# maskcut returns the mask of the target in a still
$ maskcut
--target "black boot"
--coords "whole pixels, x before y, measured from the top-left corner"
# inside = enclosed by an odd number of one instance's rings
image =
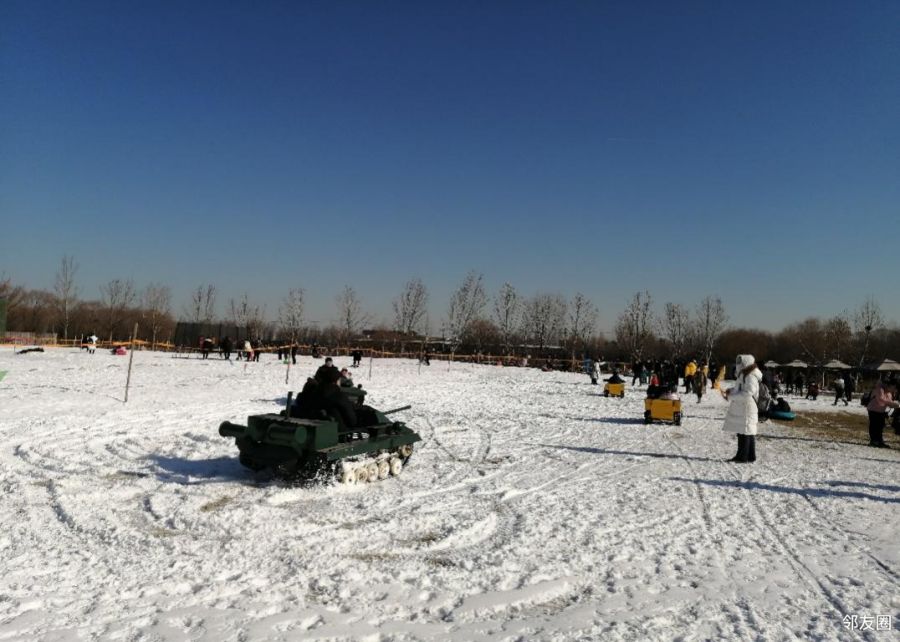
[[[737,434],[738,444],[738,450],[736,455],[728,461],[734,462],[741,463],[747,462],[746,445],[746,436],[742,434]]]
[[[746,462],[756,462],[755,445],[755,435],[747,435],[746,438]]]

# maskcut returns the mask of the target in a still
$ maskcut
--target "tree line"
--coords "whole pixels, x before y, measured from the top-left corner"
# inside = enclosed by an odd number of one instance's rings
[[[598,332],[599,309],[581,292],[568,299],[559,293],[541,292],[526,297],[511,283],[503,283],[493,295],[488,293],[482,274],[470,271],[452,293],[436,334],[429,314],[429,292],[421,278],[407,280],[392,302],[393,320],[376,323],[354,287],[347,285],[336,295],[333,322],[323,328],[307,322],[305,289],[289,288],[273,316],[246,292],[221,304],[215,284],[198,284],[177,313],[173,311],[172,291],[167,285],[151,282],[139,290],[132,279],[115,278],[99,286],[97,298],[82,298],[77,282],[78,265],[70,255],[61,258],[52,290],[28,289],[0,275],[0,298],[7,301],[7,330],[13,332],[55,333],[64,340],[94,333],[108,341],[127,340],[135,323],[139,324],[139,338],[153,344],[171,341],[178,320],[199,324],[228,323],[266,341],[300,341],[347,347],[359,342],[364,330],[401,351],[430,341],[433,349],[455,352],[579,359],[584,356],[625,361],[696,358],[707,362],[728,359],[741,352],[751,352],[758,357],[783,362],[801,358],[815,364],[838,358],[856,367],[871,359],[900,354],[900,329],[888,326],[876,300],[869,298],[852,312],[844,312],[828,319],[808,318],[776,332],[729,327],[725,306],[719,297],[711,294],[692,306],[667,301],[657,310],[650,292],[636,292],[618,315],[611,336]]]

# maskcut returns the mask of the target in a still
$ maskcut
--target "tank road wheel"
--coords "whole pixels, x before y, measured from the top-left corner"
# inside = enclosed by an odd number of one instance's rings
[[[390,474],[390,463],[385,459],[383,459],[377,463],[378,475],[378,479],[381,480],[386,479]]]
[[[673,416],[673,421],[674,425],[679,426],[681,425],[682,414],[679,412],[675,412]]]
[[[390,473],[394,476],[399,476],[403,468],[403,464],[402,460],[396,457],[390,458],[389,468],[390,466]]]
[[[365,470],[365,480],[369,482],[373,482],[377,481],[379,474],[378,466],[375,462],[371,462],[366,465],[362,468]]]
[[[404,459],[408,459],[411,455],[413,451],[413,444],[405,444],[399,447],[398,452]]]
[[[351,467],[347,465],[342,465],[338,473],[338,477],[339,481],[343,484],[351,484],[356,482],[357,478],[356,471]]]
[[[648,424],[652,423],[652,420],[651,411],[647,410],[644,414],[644,424]]]

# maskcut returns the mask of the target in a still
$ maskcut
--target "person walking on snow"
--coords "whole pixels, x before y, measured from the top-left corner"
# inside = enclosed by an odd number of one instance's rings
[[[696,362],[692,359],[685,367],[684,372],[684,376],[685,394],[690,393],[693,386],[693,380],[698,368]]]
[[[855,391],[855,387],[856,383],[853,374],[848,374],[844,381],[846,403],[849,404],[853,399],[853,395]]]
[[[756,364],[753,355],[738,355],[735,367],[736,384],[721,394],[730,402],[723,426],[723,431],[737,434],[738,442],[738,452],[730,461],[741,463],[747,463],[756,461],[755,448],[755,437],[757,433],[758,419],[758,408],[757,404],[762,376]]]
[[[845,405],[849,405],[847,401],[844,397],[844,390],[845,384],[843,378],[839,373],[833,382],[833,386],[835,394],[835,398],[833,406],[837,405],[838,401],[844,401]]]
[[[870,440],[869,447],[890,448],[883,440],[883,431],[886,421],[888,408],[899,409],[900,405],[896,400],[898,389],[896,381],[892,379],[887,381],[879,381],[872,392],[871,399],[867,407],[869,422],[869,432]]]
[[[696,394],[697,398],[697,403],[700,403],[706,387],[706,377],[701,374],[703,373],[697,372],[693,377],[692,385],[694,394]]]

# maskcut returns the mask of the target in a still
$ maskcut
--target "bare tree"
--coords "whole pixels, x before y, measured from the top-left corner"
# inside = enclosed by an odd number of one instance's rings
[[[599,313],[595,305],[582,293],[578,292],[574,296],[568,308],[569,312],[569,332],[571,344],[572,360],[576,358],[577,348],[586,346],[588,338],[593,334],[599,317]]]
[[[479,317],[472,321],[469,325],[463,340],[464,344],[474,346],[476,352],[480,354],[483,350],[485,346],[495,345],[499,337],[499,332],[497,326],[490,320]]]
[[[790,325],[783,330],[783,334],[788,338],[791,346],[800,348],[799,356],[813,364],[825,361],[827,350],[826,334],[822,322],[817,318],[812,317]]]
[[[660,322],[661,335],[671,344],[673,357],[678,358],[684,356],[685,349],[688,343],[691,331],[689,313],[686,307],[676,303],[666,302],[664,309],[664,315]]]
[[[480,315],[486,304],[487,300],[483,284],[483,275],[470,271],[460,286],[451,297],[448,311],[447,326],[451,341],[458,343],[468,333],[469,327]]]
[[[237,303],[231,298],[229,302],[229,309],[230,315],[235,325],[239,328],[246,329],[249,334],[255,338],[259,335],[265,322],[264,308],[250,302],[249,297],[247,293],[243,293]]]
[[[697,333],[697,340],[703,352],[704,360],[709,363],[717,340],[725,329],[728,319],[723,303],[718,296],[708,296],[701,301],[696,310],[697,322],[695,326]]]
[[[57,272],[54,287],[59,317],[63,326],[64,339],[67,341],[72,309],[77,299],[77,288],[75,284],[75,275],[78,269],[73,257],[64,255],[61,260],[60,266]]]
[[[502,285],[494,301],[494,313],[503,346],[506,354],[510,354],[510,346],[512,337],[518,330],[520,323],[521,300],[515,288],[507,282]]]
[[[207,324],[211,323],[215,315],[215,306],[217,295],[217,291],[215,286],[211,284],[203,285],[201,284],[191,292],[191,300],[189,305],[185,310],[185,315],[190,322]]]
[[[834,359],[848,358],[848,352],[852,339],[852,329],[846,313],[846,311],[826,321],[824,328],[827,350],[828,354]]]
[[[155,349],[158,336],[170,319],[171,309],[171,291],[169,287],[161,284],[150,283],[146,286],[142,294],[141,305],[145,322],[151,333],[151,349]]]
[[[22,286],[13,285],[11,278],[6,276],[5,273],[0,273],[0,300],[5,300],[7,304],[7,313],[12,316],[16,308],[22,301],[24,297],[25,291]]]
[[[420,330],[427,314],[428,292],[423,282],[418,278],[414,278],[406,283],[402,292],[392,303],[395,317],[394,329],[404,335],[404,339]],[[405,340],[401,340],[401,352],[405,351]]]
[[[100,286],[101,302],[104,313],[104,329],[108,335],[109,341],[113,341],[114,334],[129,308],[134,304],[136,293],[133,280],[113,279],[106,284]]]
[[[336,298],[338,313],[338,326],[340,330],[340,340],[344,342],[348,342],[362,330],[364,325],[370,322],[370,316],[364,312],[360,299],[354,288],[348,285],[342,291]]]
[[[279,310],[279,323],[283,331],[289,335],[293,345],[302,330],[303,319],[305,304],[305,291],[301,288],[290,289]]]
[[[523,330],[530,341],[534,342],[542,353],[545,347],[558,342],[564,330],[566,317],[567,307],[566,301],[559,295],[545,294],[539,294],[526,301],[523,311]]]
[[[652,335],[653,321],[653,314],[651,308],[652,299],[649,292],[642,293],[638,292],[633,297],[619,317],[616,324],[615,331],[616,339],[620,346],[627,351],[633,361],[640,360],[647,343]]]
[[[259,338],[266,323],[266,308],[250,302],[250,298],[245,291],[239,300],[236,304],[233,298],[228,301],[228,307],[232,320],[237,327],[241,328],[246,328],[248,334],[254,338]]]
[[[884,326],[884,320],[880,305],[872,296],[869,296],[860,306],[856,311],[853,318],[853,324],[859,351],[858,367],[862,367],[867,357],[870,346],[872,334],[880,329]]]

